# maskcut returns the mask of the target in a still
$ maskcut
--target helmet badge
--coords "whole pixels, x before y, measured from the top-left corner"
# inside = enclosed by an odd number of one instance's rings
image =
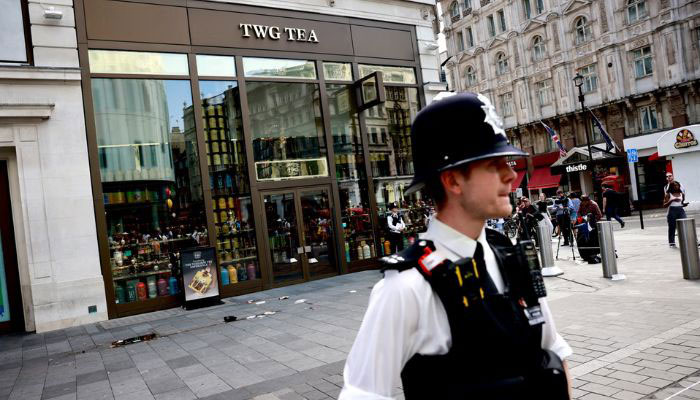
[[[503,128],[503,123],[501,119],[497,114],[494,106],[487,97],[481,94],[477,94],[477,98],[484,104],[481,107],[485,114],[485,118],[484,121],[491,126],[495,134],[499,134],[507,137]]]

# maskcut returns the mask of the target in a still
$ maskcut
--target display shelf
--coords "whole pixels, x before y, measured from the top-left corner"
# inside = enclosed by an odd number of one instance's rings
[[[123,280],[136,279],[155,275],[166,274],[172,274],[172,271],[168,270],[159,271],[155,271],[142,273],[133,274],[129,275],[114,277],[113,278],[114,281],[119,281]]]
[[[258,257],[256,254],[255,256],[251,256],[240,258],[225,261],[221,261],[220,263],[222,266],[225,265],[229,265],[234,263],[238,263],[243,261],[247,261],[257,259]]]

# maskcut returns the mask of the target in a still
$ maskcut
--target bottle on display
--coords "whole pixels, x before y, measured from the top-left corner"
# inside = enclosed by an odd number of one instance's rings
[[[242,264],[237,264],[236,267],[237,273],[237,277],[239,282],[246,280],[247,271],[240,265]]]
[[[143,301],[147,299],[147,291],[146,286],[143,282],[139,282],[136,287],[137,294],[139,301]]]
[[[227,268],[229,279],[229,280],[231,284],[239,282],[238,281],[238,274],[236,269],[233,265],[229,265]]]
[[[359,244],[356,249],[357,251],[358,259],[363,259],[363,249],[361,244]]]
[[[128,302],[132,302],[137,300],[137,296],[136,289],[135,285],[132,283],[128,283],[127,286],[127,296]]]
[[[151,276],[147,278],[147,283],[148,297],[151,298],[156,298],[157,296],[157,289],[155,276]]]
[[[403,239],[403,247],[405,248],[409,247],[409,243],[408,238],[404,236]]]
[[[385,241],[383,237],[380,240],[380,249],[381,255],[386,255],[385,251],[384,250],[384,241]]]
[[[372,258],[371,257],[371,253],[370,246],[364,241],[362,241],[363,254],[363,258],[366,259]]]
[[[168,284],[166,280],[162,277],[158,279],[157,283],[158,295],[162,297],[163,296],[167,296],[168,294]]]
[[[172,275],[169,279],[169,294],[172,295],[176,295],[178,292],[178,283],[177,279],[173,276]]]
[[[251,262],[251,263],[248,264],[247,269],[247,278],[250,280],[256,279],[256,271],[255,264]]]
[[[373,243],[371,244],[370,245],[370,254],[371,258],[374,258],[376,256],[374,243]]]
[[[127,303],[126,302],[126,295],[125,290],[123,286],[117,284],[115,289],[117,301],[115,301],[119,304]]]
[[[386,240],[384,243],[384,251],[385,255],[390,255],[391,253],[391,244],[389,240]]]
[[[222,267],[221,270],[221,279],[222,285],[229,285],[230,283],[229,275],[228,270],[224,267]]]
[[[350,248],[349,242],[345,241],[345,253],[346,261],[349,262],[351,261]]]

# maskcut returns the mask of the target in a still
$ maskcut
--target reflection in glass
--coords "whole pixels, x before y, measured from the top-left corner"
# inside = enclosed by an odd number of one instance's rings
[[[161,75],[188,75],[189,71],[187,54],[161,53],[105,50],[89,50],[90,73],[134,74]]]
[[[197,55],[196,56],[197,72],[199,76],[224,77],[235,77],[236,73],[235,61],[234,57],[230,56]]]
[[[326,88],[331,119],[331,125],[335,158],[335,167],[339,190],[344,240],[344,257],[348,263],[366,258],[364,250],[365,245],[370,247],[370,258],[382,254],[375,251],[375,244],[371,221],[368,184],[364,164],[364,155],[354,91],[350,85],[334,85],[328,84]]]
[[[277,282],[304,278],[300,260],[303,250],[299,241],[294,194],[290,193],[281,194],[265,195],[263,199],[263,204],[265,208],[268,235],[272,264],[273,281]]]
[[[304,233],[304,242],[309,269],[310,278],[322,275],[336,273],[337,269],[335,262],[335,257],[333,233],[332,228],[333,223],[329,198],[328,191],[323,189],[313,189],[315,190],[302,191],[300,195]]]
[[[359,65],[359,70],[361,78],[369,75],[377,71],[381,71],[383,74],[383,79],[384,83],[395,83],[416,84],[416,76],[413,68],[407,67],[380,66],[370,65]]]
[[[311,79],[316,79],[316,74],[315,63],[312,61],[284,59],[256,58],[246,57],[243,60],[244,73],[246,77],[279,77],[288,78]]]
[[[400,214],[406,226],[403,237],[404,246],[419,232],[424,231],[427,217],[430,213],[430,206],[421,199],[420,193],[409,196],[403,195],[414,173],[410,132],[410,126],[419,109],[418,92],[416,88],[386,86],[386,103],[364,110],[366,121],[370,153],[370,164],[374,178],[375,194],[381,226],[386,227],[390,204],[395,203],[400,207]],[[385,227],[381,240],[386,253],[388,232]]]
[[[352,64],[347,63],[324,62],[323,65],[324,78],[327,80],[352,81]]]
[[[27,50],[23,22],[29,23],[29,21],[24,21],[22,9],[23,2],[18,0],[0,1],[3,11],[0,15],[0,62],[27,62]]]
[[[116,303],[136,302],[177,293],[179,270],[179,250],[208,244],[195,130],[189,81],[129,79],[92,79],[92,91],[105,212]]]
[[[242,281],[255,279],[260,277],[254,222],[242,125],[239,91],[236,81],[200,81],[200,94],[204,132],[206,144],[214,223],[216,227],[217,241],[216,246],[223,284],[234,284]]]
[[[302,83],[256,82],[248,82],[246,88],[250,117],[250,124],[257,180],[282,180],[324,176],[328,176],[328,171],[323,124],[321,116],[318,85]]]

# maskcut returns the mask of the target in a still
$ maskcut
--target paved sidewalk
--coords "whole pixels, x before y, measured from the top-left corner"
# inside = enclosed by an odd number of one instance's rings
[[[372,285],[381,277],[377,271],[367,271],[224,300],[224,305],[194,311],[168,310],[42,334],[0,336],[0,400],[9,399],[245,399],[268,400],[337,398],[342,382],[342,367],[363,315]],[[559,254],[567,259],[558,262],[566,274],[545,280],[558,328],[576,351],[569,360],[576,399],[665,399],[675,394],[674,399],[700,398],[700,375],[700,282],[682,280],[679,250],[667,248],[665,225],[640,230],[627,228],[616,232],[619,272],[628,276],[626,281],[612,282],[602,278],[601,265],[588,265],[573,260],[567,247]],[[111,349],[112,341],[152,332],[160,336],[155,340]],[[268,310],[276,313],[225,324],[222,317],[232,314],[240,318],[263,314]]]

